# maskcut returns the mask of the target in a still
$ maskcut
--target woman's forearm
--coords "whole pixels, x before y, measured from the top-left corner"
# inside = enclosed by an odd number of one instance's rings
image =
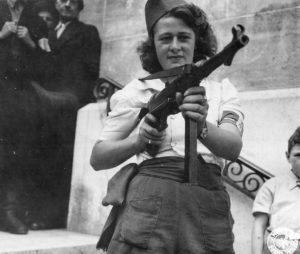
[[[95,144],[91,154],[90,163],[93,168],[98,171],[99,170],[108,169],[117,166],[141,151],[142,148],[140,146],[136,136],[131,136],[122,140],[118,140],[100,141]]]
[[[117,166],[133,156],[143,151],[149,143],[150,141],[152,145],[160,146],[163,141],[165,137],[165,131],[159,131],[153,127],[157,121],[155,117],[151,114],[147,114],[144,119],[141,123],[137,134],[128,136],[129,137],[119,140],[114,140],[100,141],[96,143],[93,149],[92,154],[90,159],[90,163],[95,170],[99,170],[108,169]]]
[[[203,140],[199,140],[214,154],[228,160],[233,160],[237,159],[240,153],[242,146],[242,140],[238,128],[231,124],[223,124],[219,127],[207,122],[208,133],[207,137]]]

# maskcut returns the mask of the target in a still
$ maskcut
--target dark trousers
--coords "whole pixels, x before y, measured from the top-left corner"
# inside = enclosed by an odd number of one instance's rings
[[[28,80],[19,77],[0,79],[0,144],[1,148],[0,181],[2,192],[7,193],[2,200],[4,204],[7,203],[11,207],[13,199],[27,200],[27,193],[25,190],[31,185],[30,176],[32,170],[36,170],[39,166],[39,150],[40,138],[39,134],[41,129],[40,109],[38,106],[38,97]],[[16,198],[8,198],[8,202],[4,201],[7,196]],[[18,207],[25,205],[19,201]]]
[[[107,253],[132,254],[142,253],[169,254],[233,254],[233,235],[232,231],[233,221],[230,211],[230,199],[221,181],[220,168],[215,164],[203,164],[201,169],[208,177],[199,179],[199,185],[194,186],[183,182],[184,173],[183,169],[184,163],[182,158],[174,157],[152,159],[144,162],[139,167],[139,172],[130,183],[126,197],[126,203],[119,215],[115,231],[109,246]]]
[[[76,117],[78,105],[77,100],[70,96],[61,95],[57,97],[57,92],[54,97],[37,84],[23,77],[11,77],[7,78],[3,76],[0,80],[0,174],[0,187],[3,194],[0,200],[4,207],[18,209],[22,216],[29,210],[32,217],[48,220],[52,227],[65,227],[67,215],[70,189],[74,139],[75,133]],[[14,197],[13,199],[7,197]]]

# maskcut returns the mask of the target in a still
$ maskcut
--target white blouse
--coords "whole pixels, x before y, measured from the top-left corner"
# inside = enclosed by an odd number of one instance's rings
[[[127,85],[121,90],[117,91],[111,98],[110,104],[111,110],[106,120],[105,125],[99,138],[101,140],[120,140],[137,133],[138,127],[142,122],[138,123],[138,116],[141,108],[146,107],[149,100],[152,95],[164,89],[165,85],[160,79],[143,81],[135,79]],[[243,129],[243,120],[244,116],[237,96],[237,90],[227,78],[221,82],[217,82],[209,80],[203,80],[200,85],[205,87],[207,99],[209,106],[207,121],[217,126],[220,122],[224,112],[231,112],[238,116],[235,123],[242,133]],[[166,136],[155,157],[174,156],[184,157],[185,131],[185,122],[181,113],[168,116],[167,121],[168,126],[166,130]],[[198,139],[197,150],[202,156],[206,162],[216,164],[223,168],[225,163],[225,160],[212,154]],[[139,163],[146,159],[153,158],[145,151],[137,155],[137,162]]]

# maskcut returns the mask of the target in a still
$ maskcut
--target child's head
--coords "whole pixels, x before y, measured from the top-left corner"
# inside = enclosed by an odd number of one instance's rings
[[[294,174],[300,178],[300,128],[299,126],[290,138],[289,137],[288,144],[288,150],[286,154],[288,160],[292,167],[292,172],[293,170]]]

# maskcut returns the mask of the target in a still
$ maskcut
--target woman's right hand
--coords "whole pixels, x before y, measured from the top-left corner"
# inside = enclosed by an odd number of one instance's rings
[[[7,38],[10,34],[18,32],[17,31],[17,27],[15,23],[16,22],[9,21],[11,22],[5,22],[0,32],[0,38],[3,39]]]
[[[119,165],[133,156],[145,150],[149,143],[160,146],[165,137],[166,130],[159,131],[152,126],[158,121],[152,114],[147,114],[141,123],[139,127],[138,133],[135,135],[130,135],[126,138],[114,140],[108,140],[98,141],[94,146],[90,160],[90,163],[95,170],[99,170],[108,169]],[[116,154],[119,156],[112,156]],[[127,120],[130,121],[130,119]]]
[[[155,118],[152,114],[148,113],[145,117],[143,122],[140,127],[137,141],[140,148],[140,151],[144,151],[146,147],[147,144],[155,145],[156,146],[160,146],[165,137],[166,133],[165,129],[162,131],[158,131],[154,126],[156,125],[157,121],[156,116]]]

